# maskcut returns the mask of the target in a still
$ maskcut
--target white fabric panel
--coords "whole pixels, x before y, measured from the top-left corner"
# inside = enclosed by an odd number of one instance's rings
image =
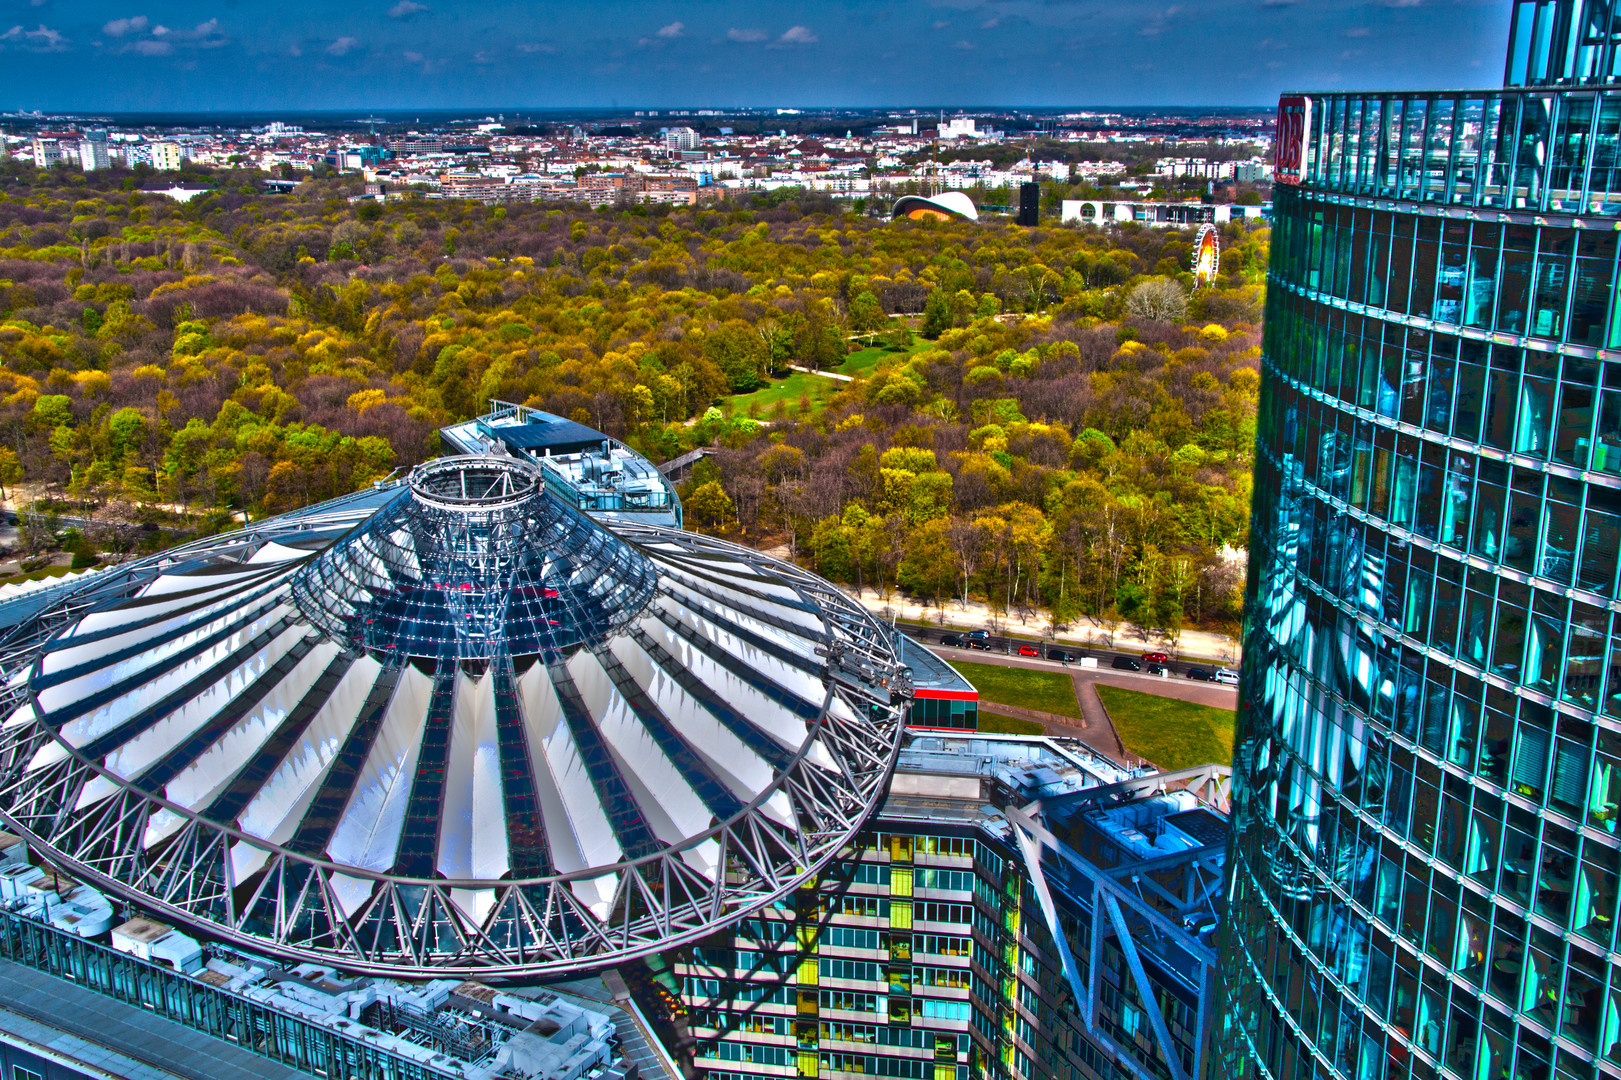
[[[269,851],[244,841],[238,841],[230,848],[230,855],[232,878],[235,883],[243,882],[264,867],[271,855]]]
[[[796,753],[808,734],[805,721],[765,696],[745,681],[716,663],[655,617],[646,617],[641,622],[641,628],[722,700],[731,705],[736,712],[746,718],[758,729]]]
[[[283,545],[274,541],[269,541],[259,548],[247,561],[248,565],[271,564],[309,558],[312,552]]]
[[[175,812],[166,808],[162,808],[149,815],[142,842],[143,848],[149,848],[177,832],[187,819]]]
[[[55,649],[46,653],[42,659],[41,672],[49,674],[86,664],[149,640],[170,641],[201,625],[241,611],[244,602],[242,590],[222,590],[219,598],[208,605],[92,642]],[[122,609],[128,614],[118,625],[140,621],[141,611],[134,609]]]
[[[332,873],[327,876],[330,890],[346,918],[353,918],[370,898],[377,884],[375,880],[336,873]]]
[[[703,612],[685,608],[668,596],[659,596],[657,603],[683,624],[693,628],[706,640],[718,646],[724,654],[740,659],[753,671],[814,707],[820,708],[826,689],[822,679],[803,670],[789,665],[741,638],[730,630],[712,621]]]
[[[338,654],[338,646],[323,640],[239,720],[167,784],[165,794],[169,801],[190,809],[209,804],[280,726],[309,691]],[[296,626],[293,632],[303,632],[305,628]]]
[[[556,872],[563,873],[616,863],[623,854],[579,755],[544,665],[536,663],[518,680],[518,690],[552,862]]]
[[[749,631],[805,658],[818,668],[825,662],[814,653],[821,643],[812,637],[790,632],[760,620],[749,614],[747,609],[728,607],[690,588],[681,580],[671,577],[665,579],[665,583],[684,606],[704,612],[716,612]],[[778,614],[774,607],[772,615]]]
[[[81,787],[80,794],[74,805],[75,810],[82,810],[116,793],[121,788],[114,781],[102,774],[96,774]]]
[[[708,829],[713,823],[713,816],[626,701],[596,657],[583,649],[568,661],[567,665],[636,803],[656,837],[672,846]]]
[[[358,716],[382,666],[365,655],[350,667],[321,709],[316,713],[299,744],[293,747],[238,819],[239,826],[246,832],[280,845],[293,835],[330,764]]]
[[[606,921],[611,913],[620,875],[616,871],[593,877],[570,882],[570,889],[578,900],[600,921]]]
[[[12,712],[0,726],[6,728],[22,726],[32,722],[38,717],[32,702],[25,702]],[[26,668],[23,673],[26,677]]]
[[[773,615],[806,629],[807,635],[820,635],[826,631],[820,616],[795,605],[803,604],[803,597],[785,586],[770,586],[757,580],[748,580],[748,588],[761,590],[770,595],[765,597],[717,582],[711,578],[699,578],[690,574],[692,583],[731,601],[734,609],[744,611],[768,606]],[[677,562],[669,567],[671,571],[666,578],[666,582],[679,583],[689,578],[682,563]],[[724,579],[728,569],[736,570],[736,563],[724,566],[706,566],[702,568]]]
[[[111,772],[127,780],[140,774],[246,692],[248,688],[286,655],[308,631],[306,626],[295,624],[286,629],[263,648],[254,653],[220,680],[188,699],[183,706],[171,712],[108,754],[104,763]]]
[[[278,604],[265,613],[238,627],[211,645],[159,675],[63,725],[62,736],[72,745],[81,746],[114,730],[222,661],[242,653],[250,641],[291,611],[286,605]],[[140,655],[89,676],[74,680],[40,693],[37,698],[47,714],[112,684],[116,680],[105,673],[118,669],[121,677],[146,673],[152,653]],[[175,650],[163,649],[165,656]]]
[[[494,889],[468,889],[454,888],[447,891],[450,901],[473,924],[482,927],[486,919],[495,906],[498,892]]]
[[[451,880],[496,880],[509,870],[503,793],[501,783],[493,670],[489,670],[476,682],[464,674],[457,677],[444,800],[442,805],[437,869]]]
[[[155,602],[139,602],[152,587],[156,580],[125,605],[104,611],[88,613],[74,625],[65,637],[88,634],[192,607],[221,592],[230,594],[240,591],[225,589],[199,589],[190,593],[172,595]]]
[[[713,775],[744,803],[749,803],[774,782],[775,774],[771,765],[684,689],[630,638],[620,635],[610,640],[611,651],[690,747],[705,761]],[[769,817],[788,827],[797,828],[789,800],[779,790],[761,805]]]
[[[394,864],[415,773],[417,760],[433,688],[433,679],[411,665],[404,666],[371,750],[357,777],[356,785],[327,846],[327,853],[338,862],[383,873]]]
[[[162,574],[139,592],[144,597],[170,595],[179,593],[225,589],[239,590],[241,582],[247,579],[268,577],[275,572],[273,567],[238,565],[228,569],[202,573],[188,573]]]

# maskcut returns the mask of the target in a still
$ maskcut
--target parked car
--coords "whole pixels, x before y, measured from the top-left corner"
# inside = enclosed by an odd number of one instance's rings
[[[1020,656],[1029,657],[1040,657],[1040,650],[1035,645],[1023,644],[1019,646],[1018,652]]]
[[[1057,661],[1068,663],[1078,662],[1079,658],[1077,654],[1063,650],[1054,648],[1050,648],[1047,653],[1047,659]]]
[[[1162,664],[1168,661],[1168,655],[1162,652],[1146,652],[1141,655],[1144,662]]]
[[[971,639],[988,639],[989,635],[988,631],[984,629],[976,629],[968,633],[967,637]]]
[[[1151,662],[1146,665],[1145,673],[1150,675],[1161,676],[1165,675],[1165,670],[1160,664]]]
[[[967,644],[970,649],[985,651],[993,651],[993,646],[987,639],[970,637]]]
[[[1222,668],[1215,671],[1215,681],[1219,683],[1236,685],[1240,680],[1239,673],[1230,669]]]
[[[965,641],[962,635],[954,634],[947,634],[942,636],[941,641],[941,646],[957,647],[959,648],[964,647]]]
[[[1123,656],[1115,656],[1111,663],[1112,667],[1119,670],[1140,671],[1142,666],[1140,662],[1132,658]]]
[[[1213,682],[1217,680],[1215,673],[1208,669],[1197,667],[1188,668],[1187,674],[1187,678],[1192,680],[1199,681]]]

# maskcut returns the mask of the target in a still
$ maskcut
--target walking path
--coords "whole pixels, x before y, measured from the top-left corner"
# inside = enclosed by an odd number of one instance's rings
[[[826,370],[818,370],[796,365],[789,365],[791,370],[826,377],[837,381],[846,382],[853,382],[853,376]]]
[[[872,589],[845,590],[866,608],[886,621],[895,619],[963,630],[988,629],[994,634],[1052,640],[1094,650],[1141,651],[1152,645],[1179,659],[1203,659],[1234,667],[1241,657],[1237,643],[1223,634],[1196,630],[1184,630],[1173,648],[1162,635],[1148,634],[1126,624],[1110,624],[1086,619],[1055,635],[1050,620],[1044,613],[1034,613],[1027,617],[1016,613],[1004,615],[993,611],[987,604],[973,600],[965,607],[959,599],[946,601],[939,607],[893,592],[887,600]]]

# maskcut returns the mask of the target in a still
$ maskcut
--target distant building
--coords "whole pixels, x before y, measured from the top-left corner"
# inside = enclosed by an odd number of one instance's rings
[[[674,152],[695,150],[699,142],[698,133],[690,127],[683,126],[670,129],[665,133],[665,149]]]
[[[968,195],[958,191],[948,191],[935,196],[905,196],[898,200],[892,209],[892,218],[898,219],[904,217],[913,220],[947,220],[956,219],[972,221],[978,221],[977,209]]]
[[[64,149],[60,141],[56,138],[35,136],[31,145],[34,164],[39,168],[49,168],[60,163],[64,160]]]
[[[1017,221],[1020,226],[1032,227],[1039,224],[1040,210],[1040,184],[1035,182],[1028,182],[1020,185],[1019,198],[1019,207]]]
[[[1132,222],[1151,227],[1170,227],[1205,224],[1222,224],[1229,221],[1259,219],[1267,216],[1270,207],[1184,202],[1142,202],[1103,200],[1064,200],[1061,205],[1061,219],[1062,223],[1110,225]]]
[[[78,154],[81,167],[85,172],[108,169],[110,164],[107,136],[106,130],[93,130],[85,132],[78,145]]]
[[[151,144],[151,163],[154,169],[161,171],[178,171],[182,166],[183,159],[180,145],[173,142],[164,141]]]

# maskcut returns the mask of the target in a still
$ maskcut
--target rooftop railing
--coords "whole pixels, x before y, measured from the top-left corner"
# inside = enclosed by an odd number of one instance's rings
[[[1304,165],[1304,183],[1316,189],[1356,195],[1512,211],[1621,216],[1621,89],[1451,91],[1306,95],[1313,104]]]

